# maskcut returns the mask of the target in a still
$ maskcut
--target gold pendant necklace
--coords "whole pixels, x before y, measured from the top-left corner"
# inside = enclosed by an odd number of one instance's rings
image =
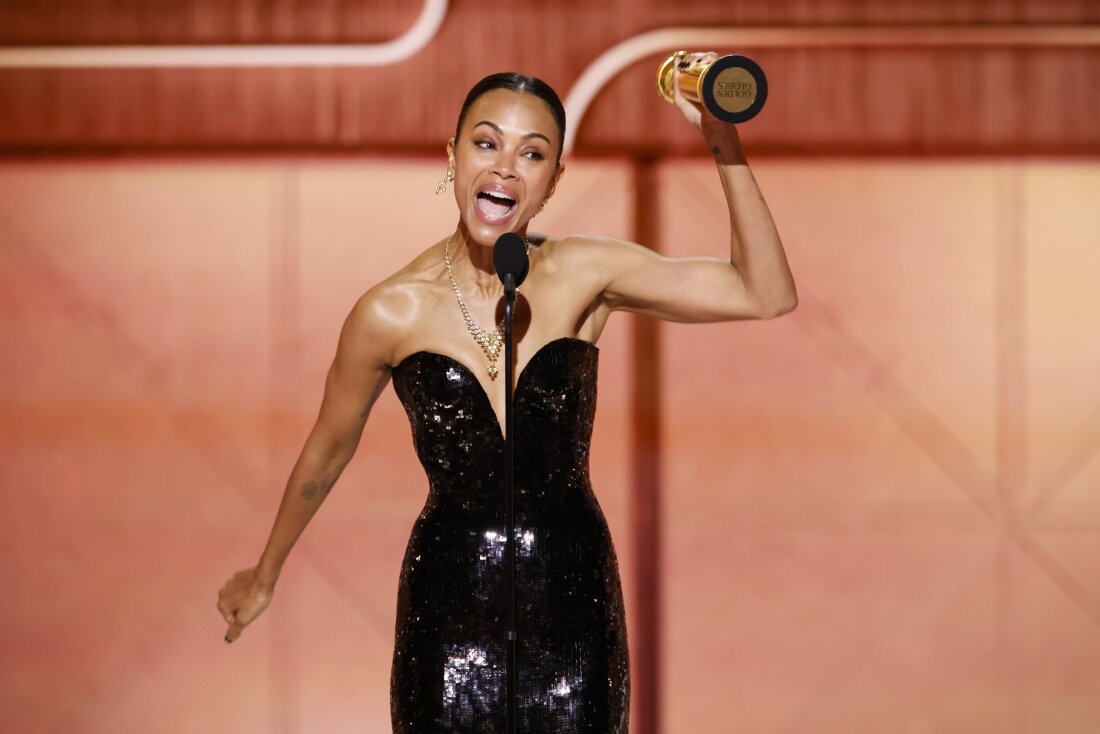
[[[449,255],[449,247],[453,238],[453,232],[448,238],[445,246],[444,259],[450,278],[452,287],[468,328],[475,340],[482,348],[486,355],[488,362],[487,368],[491,379],[495,380],[498,374],[498,370],[496,364],[497,358],[503,350],[504,340],[504,335],[503,331],[504,323],[503,319],[499,321],[495,329],[491,332],[487,332],[476,323],[469,312],[462,298],[453,270]],[[525,236],[524,238],[528,255],[531,247]],[[519,292],[519,285],[515,290]]]

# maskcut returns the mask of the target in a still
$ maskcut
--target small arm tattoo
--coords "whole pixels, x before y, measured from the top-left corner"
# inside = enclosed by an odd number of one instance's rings
[[[718,141],[710,143],[710,149],[719,164],[742,164],[746,162],[742,151],[740,145],[737,141]]]
[[[327,495],[335,483],[335,479],[327,479],[325,480],[308,482],[301,487],[299,491],[302,498],[308,500],[312,500],[318,497],[322,499]]]

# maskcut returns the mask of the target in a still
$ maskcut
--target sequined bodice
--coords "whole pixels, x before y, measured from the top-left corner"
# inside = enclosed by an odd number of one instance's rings
[[[513,405],[515,505],[518,730],[527,733],[626,732],[629,681],[624,608],[616,556],[605,518],[590,484],[588,462],[595,409],[598,347],[584,340],[565,336],[547,343],[532,356],[517,380]],[[403,562],[399,589],[391,693],[394,732],[503,732],[504,694],[504,437],[488,397],[471,370],[453,358],[427,350],[411,354],[393,369],[393,385],[409,418],[415,449],[428,477],[428,497],[414,524]]]
[[[450,356],[421,350],[410,355],[394,368],[394,387],[410,419],[415,447],[433,487],[449,472],[483,472],[503,465],[504,437],[499,421],[481,384],[465,365]],[[515,432],[514,463],[517,479],[520,472],[527,474],[565,464],[587,476],[589,447],[595,411],[598,347],[584,340],[563,336],[544,345],[533,355],[519,375],[513,395],[513,424]]]

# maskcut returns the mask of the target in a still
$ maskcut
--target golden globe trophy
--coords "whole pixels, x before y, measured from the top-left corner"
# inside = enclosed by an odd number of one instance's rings
[[[727,55],[706,63],[698,63],[680,70],[678,85],[682,96],[698,106],[702,106],[716,118],[727,123],[741,123],[757,115],[764,105],[767,95],[767,80],[760,66],[747,57],[738,55]],[[673,101],[673,77],[676,66],[688,53],[684,51],[680,51],[664,61],[658,70],[657,85],[660,94],[668,103]]]

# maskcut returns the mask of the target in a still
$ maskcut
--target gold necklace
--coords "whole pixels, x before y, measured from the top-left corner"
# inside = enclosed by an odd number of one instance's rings
[[[505,320],[500,320],[493,332],[487,332],[476,323],[469,312],[461,296],[449,256],[449,247],[453,238],[453,232],[448,238],[445,246],[444,259],[450,278],[452,287],[468,328],[475,340],[482,348],[486,355],[488,363],[487,367],[490,377],[495,380],[498,374],[496,363],[497,358],[503,349],[504,337],[503,329]],[[529,241],[524,237],[528,255],[531,247]],[[516,292],[521,289],[517,285]]]

